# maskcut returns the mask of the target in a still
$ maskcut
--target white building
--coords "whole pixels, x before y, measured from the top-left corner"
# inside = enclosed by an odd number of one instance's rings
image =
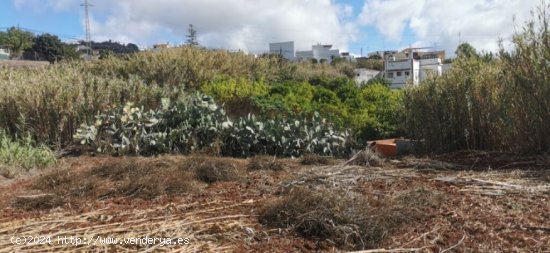
[[[378,56],[382,59],[384,59],[386,55],[391,55],[396,54],[399,52],[395,50],[390,50],[388,51],[377,51],[368,53],[368,57]]]
[[[280,55],[284,58],[290,60],[294,60],[295,57],[294,42],[292,41],[288,42],[269,43],[269,53],[272,54],[276,54]]]
[[[296,51],[296,60],[303,60],[314,59],[314,55],[313,51]]]
[[[318,44],[312,46],[312,50],[310,51],[297,51],[296,54],[296,59],[301,60],[308,60],[315,59],[320,62],[325,61],[329,63],[334,59],[341,56],[338,49],[332,49],[332,45],[326,45]]]
[[[0,60],[8,60],[10,58],[10,54],[8,49],[6,49],[0,48]]]
[[[355,56],[351,54],[348,52],[342,52],[340,55],[340,57],[344,59],[349,62],[356,62],[356,60]]]
[[[419,76],[419,67],[420,65],[418,61],[413,59],[390,59],[385,61],[385,78],[391,81],[391,88],[404,88],[410,79],[414,84],[418,84]]]
[[[409,82],[416,85],[425,80],[431,75],[442,75],[443,71],[443,60],[445,57],[445,51],[440,51],[422,52],[415,49],[407,49],[398,53],[385,56],[385,78],[391,81],[391,88],[404,88]]]
[[[283,58],[291,60],[310,60],[315,59],[319,62],[325,61],[329,63],[336,58],[341,57],[340,53],[338,49],[332,49],[332,45],[326,45],[318,44],[312,46],[312,50],[304,51],[295,51],[294,42],[290,41],[291,42],[287,42],[269,43],[269,53],[281,55]],[[346,58],[352,58],[348,52],[347,56],[342,54],[342,57]]]
[[[362,86],[372,79],[382,77],[383,72],[376,70],[361,68],[357,68],[359,69],[355,69],[355,75],[354,79],[358,86]]]

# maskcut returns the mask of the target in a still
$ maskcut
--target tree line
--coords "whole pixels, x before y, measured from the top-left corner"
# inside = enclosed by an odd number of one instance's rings
[[[79,59],[81,54],[76,47],[80,45],[87,46],[83,40],[75,44],[64,43],[58,36],[46,33],[38,35],[28,31],[15,27],[11,27],[5,31],[0,31],[0,47],[6,48],[10,50],[10,59],[35,60],[57,62],[62,60]],[[137,45],[130,43],[125,45],[117,42],[106,41],[104,42],[92,42],[92,48],[99,51],[100,55],[113,54],[124,54],[138,52],[139,50]]]

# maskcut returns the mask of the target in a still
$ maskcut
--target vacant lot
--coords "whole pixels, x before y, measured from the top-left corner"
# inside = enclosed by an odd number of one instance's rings
[[[166,156],[151,158],[78,157],[64,159],[54,168],[13,179],[0,178],[0,252],[28,251],[123,250],[139,250],[193,252],[197,251],[280,252],[350,251],[365,249],[401,249],[387,252],[546,252],[550,251],[550,166],[546,157],[512,157],[508,155],[485,153],[456,153],[430,159],[407,157],[387,161],[378,167],[343,165],[345,161],[308,158],[307,160],[260,157],[245,160],[202,156]],[[88,238],[134,238],[138,237],[189,238],[189,244],[177,245],[96,244],[74,245],[56,243],[57,236]],[[49,236],[54,240],[51,245],[15,245],[9,240],[13,236]],[[324,161],[310,165],[312,160]]]

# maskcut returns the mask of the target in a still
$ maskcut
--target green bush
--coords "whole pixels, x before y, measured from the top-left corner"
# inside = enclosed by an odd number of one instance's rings
[[[263,114],[268,115],[274,114],[283,115],[307,114],[312,115],[315,111],[320,112],[321,116],[334,123],[337,128],[344,127],[350,128],[358,139],[358,142],[382,138],[395,137],[403,134],[400,119],[400,114],[402,99],[401,91],[393,90],[382,84],[372,84],[360,88],[354,83],[346,79],[338,78],[334,80],[327,78],[315,78],[311,80],[316,86],[306,82],[300,83],[286,83],[272,85],[268,95],[252,98],[256,105]]]
[[[28,170],[28,169],[46,167],[44,166],[52,165],[56,160],[55,156],[49,148],[41,145],[36,146],[30,137],[27,137],[21,140],[14,140],[4,131],[0,131],[0,164],[12,167],[19,167]]]
[[[220,78],[220,80],[212,81],[214,82],[207,83],[201,86],[201,91],[205,94],[211,96],[215,98],[219,101],[224,102],[236,98],[240,98],[266,95],[269,91],[269,87],[262,81],[264,80],[252,81],[247,79],[241,78],[237,80],[233,79],[224,79]]]
[[[373,129],[377,129],[374,133],[367,135],[363,132],[361,136],[366,139],[381,138],[397,137],[398,136],[403,135],[403,128],[405,128],[401,122],[402,98],[402,91],[398,90],[393,90],[382,84],[375,84],[366,86],[361,89],[361,94],[365,102],[364,103],[361,110],[363,115],[366,113],[372,117],[368,118],[365,118],[365,122],[360,125],[366,127],[372,127]]]

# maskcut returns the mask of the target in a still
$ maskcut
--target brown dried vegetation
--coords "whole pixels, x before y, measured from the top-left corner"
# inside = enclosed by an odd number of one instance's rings
[[[83,157],[63,159],[60,164],[63,168],[38,176],[29,175],[20,181],[0,178],[0,236],[17,233],[25,235],[59,233],[66,235],[90,235],[147,236],[175,236],[188,235],[192,237],[193,245],[165,249],[192,252],[200,247],[205,251],[262,252],[330,252],[378,248],[399,251],[442,252],[545,252],[550,244],[548,216],[550,190],[542,159],[526,160],[519,163],[504,162],[500,157],[459,153],[443,157],[449,162],[469,161],[461,165],[465,170],[434,167],[415,170],[412,165],[422,162],[428,165],[438,165],[441,161],[408,157],[401,161],[392,160],[380,167],[350,166],[298,166],[299,161],[279,159],[288,169],[282,171],[264,170],[247,170],[250,160],[200,156],[185,157],[173,156],[142,158]],[[217,179],[216,169],[228,168],[238,170],[237,180],[206,184],[197,180],[197,169],[215,167],[212,178]],[[48,251],[43,247],[20,248],[0,240],[0,247],[17,251],[31,250]],[[506,170],[487,170],[495,161]],[[55,251],[75,251],[74,247],[66,246]],[[162,231],[150,230],[151,225],[163,227]],[[146,248],[131,246],[124,249],[141,250]],[[108,248],[116,251],[122,248]]]
[[[196,179],[208,183],[212,183],[220,181],[234,181],[240,178],[241,173],[241,169],[231,162],[231,159],[221,158],[211,158],[198,163],[194,170]]]
[[[332,157],[322,156],[312,154],[308,154],[301,157],[300,162],[303,165],[331,165],[335,163]]]
[[[63,197],[90,197],[103,199],[118,196],[126,196],[147,199],[152,199],[165,194],[169,196],[186,193],[192,191],[195,183],[191,172],[180,168],[172,163],[160,161],[139,161],[138,158],[117,158],[115,159],[109,159],[101,164],[93,167],[88,171],[84,172],[67,169],[56,170],[40,177],[35,182],[34,187],[45,192],[51,192]]]
[[[263,155],[265,156],[256,156],[250,159],[247,169],[251,171],[258,170],[263,170],[280,171],[284,170],[286,166],[285,166],[284,162],[277,158],[278,157],[267,156]]]
[[[351,192],[323,189],[310,189],[301,187],[292,189],[287,195],[269,203],[265,206],[259,219],[263,224],[283,228],[291,228],[301,235],[313,239],[334,242],[339,248],[359,250],[376,247],[384,238],[392,233],[399,227],[411,222],[412,217],[419,219],[423,216],[418,208],[414,208],[409,204],[414,203],[414,206],[421,206],[427,204],[436,205],[436,200],[431,192],[423,189],[404,193],[389,201],[371,204],[365,197]],[[415,202],[416,197],[420,197],[421,202]]]

